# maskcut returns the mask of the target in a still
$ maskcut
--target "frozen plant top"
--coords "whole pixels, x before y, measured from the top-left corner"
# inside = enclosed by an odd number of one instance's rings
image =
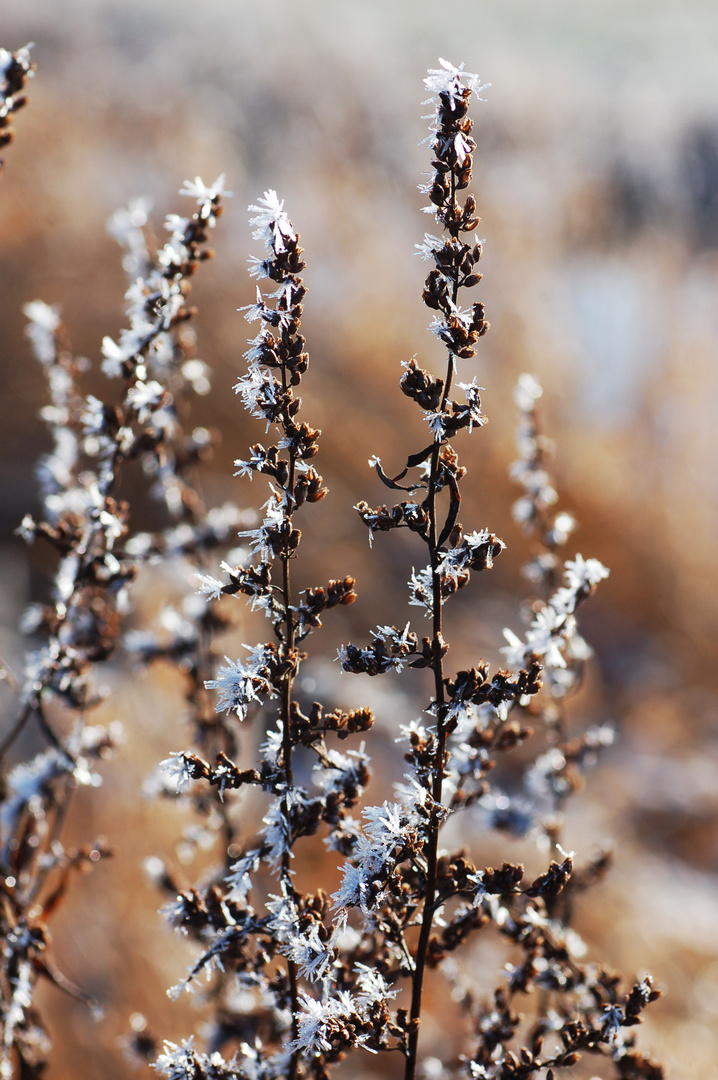
[[[233,193],[225,189],[226,174],[222,173],[211,185],[206,185],[198,175],[194,181],[185,180],[178,194],[195,198],[197,205],[202,208],[200,214],[201,218],[210,218],[210,225],[214,226],[215,222],[214,216],[211,212],[211,204],[220,197],[231,197]]]
[[[480,100],[486,100],[480,96],[482,91],[489,88],[491,84],[482,84],[479,76],[465,71],[463,62],[458,68],[443,58],[439,58],[440,68],[436,69],[429,69],[428,74],[424,81],[425,88],[436,98],[446,94],[453,110],[457,102],[466,98],[467,92],[472,93]],[[426,103],[434,100],[432,96]]]
[[[198,205],[202,205],[205,201],[213,199],[221,195],[227,197],[233,194],[225,189],[226,174],[222,173],[211,185],[206,185],[198,175],[193,182],[188,180],[183,181],[183,187],[179,190],[179,194],[195,198]]]
[[[248,211],[256,216],[250,217],[250,224],[253,228],[253,238],[264,243],[266,249],[277,256],[287,251],[285,240],[296,241],[297,237],[290,220],[284,209],[284,200],[279,200],[276,190],[270,189],[258,200],[258,204],[250,204]],[[249,263],[254,266],[258,260],[251,258]],[[256,272],[249,271],[253,276],[257,276]]]
[[[14,54],[4,48],[0,48],[0,94],[4,95],[8,88],[8,83],[6,76],[9,69],[15,64],[19,65],[23,70],[27,77],[32,77],[34,72],[30,58],[30,50],[35,46],[32,42],[17,50]]]

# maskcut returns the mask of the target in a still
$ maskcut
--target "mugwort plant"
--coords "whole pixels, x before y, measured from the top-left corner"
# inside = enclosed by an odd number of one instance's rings
[[[210,511],[193,484],[194,467],[211,449],[207,431],[186,428],[190,395],[207,390],[207,369],[190,355],[188,279],[209,252],[205,244],[222,208],[223,182],[184,184],[198,208],[190,218],[169,217],[170,241],[155,255],[146,241],[147,206],[139,201],[114,217],[111,228],[126,250],[130,328],[103,344],[104,373],[123,384],[119,404],[84,396],[56,309],[29,304],[30,336],[48,379],[52,404],[43,411],[56,445],[42,465],[44,516],[22,521],[23,536],[48,541],[59,553],[53,602],[31,610],[25,622],[45,643],[27,660],[19,715],[2,745],[4,756],[32,721],[45,739],[45,749],[8,771],[2,815],[3,904],[2,1075],[40,1076],[47,1042],[32,994],[39,975],[79,994],[52,964],[47,923],[75,866],[110,853],[101,844],[66,852],[61,833],[74,787],[99,783],[91,764],[115,746],[117,734],[87,721],[97,698],[93,669],[122,649],[143,665],[162,659],[181,667],[192,724],[193,744],[169,752],[152,792],[191,801],[217,861],[192,888],[183,887],[170,863],[152,857],[147,868],[166,897],[164,916],[196,949],[196,957],[169,997],[193,991],[202,1001],[202,1036],[160,1045],[139,1020],[127,1046],[168,1080],[324,1080],[334,1075],[525,1080],[570,1075],[582,1057],[600,1058],[615,1078],[658,1080],[664,1071],[637,1048],[632,1029],[659,994],[648,975],[630,985],[593,960],[571,924],[576,899],[607,869],[608,855],[583,861],[561,845],[566,801],[613,733],[603,726],[572,735],[567,710],[591,651],[578,632],[577,612],[609,572],[595,559],[560,557],[576,523],[560,509],[547,466],[551,445],[541,431],[536,380],[525,374],[517,387],[519,457],[510,474],[522,490],[513,515],[534,546],[525,574],[536,592],[523,633],[506,630],[505,668],[452,669],[449,601],[499,558],[506,544],[486,526],[465,528],[460,520],[464,477],[455,444],[487,424],[472,362],[488,326],[482,302],[468,299],[481,280],[476,199],[469,193],[475,149],[469,107],[485,88],[477,77],[443,60],[424,80],[430,99],[431,176],[423,187],[435,225],[416,249],[430,265],[422,296],[445,359],[439,374],[406,360],[399,385],[426,421],[424,445],[407,451],[398,472],[373,455],[370,465],[395,502],[355,507],[370,536],[407,529],[418,553],[408,581],[408,602],[422,612],[420,629],[382,621],[364,645],[344,644],[336,660],[347,675],[415,677],[424,713],[392,733],[404,756],[390,797],[373,803],[368,794],[373,711],[335,706],[333,687],[313,686],[311,699],[301,672],[325,615],[358,599],[352,575],[297,589],[303,516],[328,493],[316,466],[322,433],[303,418],[302,386],[310,367],[302,325],[305,263],[296,229],[277,193],[269,189],[250,209],[254,237],[264,250],[249,261],[257,300],[241,310],[256,330],[234,389],[248,414],[264,426],[261,438],[235,463],[237,476],[265,485],[260,517],[230,507]],[[122,632],[132,578],[141,564],[181,557],[194,563],[199,593],[161,627]],[[175,523],[157,534],[132,534],[129,508],[114,496],[119,472],[137,459]],[[217,662],[216,638],[232,624],[227,597],[242,598],[269,623],[268,639]],[[544,869],[535,877],[509,858],[494,868],[481,859],[481,835],[490,833],[535,839]],[[505,943],[507,962],[487,993],[477,991],[475,971],[487,938]],[[439,993],[452,997],[452,1038],[432,1042],[427,1016]],[[502,787],[502,763],[522,747],[512,786]],[[233,535],[242,543],[213,566],[211,550],[230,547]],[[479,842],[457,844],[463,820]]]

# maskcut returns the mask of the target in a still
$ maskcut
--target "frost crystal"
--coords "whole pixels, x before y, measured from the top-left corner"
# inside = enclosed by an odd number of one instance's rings
[[[160,767],[166,775],[168,784],[172,785],[177,794],[181,793],[188,788],[193,778],[191,770],[185,752],[171,752],[169,756],[160,763]]]
[[[255,215],[250,220],[250,225],[254,226],[253,237],[263,242],[268,250],[278,254],[286,251],[285,239],[296,240],[296,236],[288,216],[284,211],[284,200],[279,200],[276,191],[269,189],[259,200],[259,205],[249,205],[249,211]]]
[[[463,62],[458,68],[443,58],[439,58],[440,69],[430,69],[424,81],[425,88],[433,95],[447,95],[453,109],[457,101],[463,98],[466,87],[480,100],[486,100],[480,97],[482,91],[489,88],[490,84],[482,84],[479,76],[464,71]]]
[[[260,695],[275,696],[274,691],[268,679],[269,672],[266,663],[267,657],[264,646],[252,647],[244,645],[250,654],[246,663],[226,657],[227,665],[219,669],[216,679],[205,681],[205,688],[219,691],[219,696],[216,706],[216,712],[235,712],[240,720],[245,720],[249,705],[254,701],[259,700]]]
[[[225,189],[226,174],[222,173],[210,186],[205,184],[200,177],[196,177],[194,181],[185,180],[178,194],[195,198],[197,203],[204,211],[211,202],[220,196],[231,197],[232,193]],[[211,209],[207,209],[201,216],[210,218],[210,223],[213,223]]]
[[[198,593],[206,596],[211,600],[216,600],[220,599],[224,587],[224,583],[210,575],[198,573],[196,576],[200,582]]]
[[[565,585],[559,588],[536,614],[527,631],[525,642],[507,628],[503,632],[508,644],[501,650],[508,664],[515,669],[524,665],[532,656],[540,658],[547,670],[557,677],[557,669],[567,669],[569,660],[584,660],[590,655],[590,651],[578,632],[574,613],[580,601],[592,591],[596,584],[608,576],[609,572],[597,559],[584,560],[580,554],[572,561],[566,562],[564,577]]]
[[[26,332],[31,341],[36,355],[43,364],[53,364],[56,354],[55,333],[60,326],[59,308],[55,305],[51,306],[41,301],[37,300],[27,303],[22,309],[29,322]]]

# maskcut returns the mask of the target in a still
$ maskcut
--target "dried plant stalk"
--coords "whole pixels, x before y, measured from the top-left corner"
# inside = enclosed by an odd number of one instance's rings
[[[569,924],[573,898],[603,871],[604,857],[578,869],[560,844],[560,810],[575,776],[611,738],[602,728],[571,742],[556,719],[589,651],[577,633],[575,612],[608,571],[578,554],[560,573],[555,553],[571,532],[569,515],[548,519],[552,497],[544,471],[535,404],[538,385],[525,378],[519,393],[525,428],[516,475],[527,490],[516,517],[540,531],[542,580],[548,592],[523,640],[507,630],[509,670],[490,671],[486,662],[450,675],[444,605],[479,572],[490,569],[505,544],[487,528],[466,533],[459,521],[463,476],[453,439],[485,425],[477,379],[456,384],[464,400],[451,396],[458,366],[470,361],[488,325],[480,302],[464,306],[461,291],[478,285],[481,243],[469,242],[478,222],[470,184],[474,148],[468,105],[483,90],[477,78],[444,61],[425,81],[432,96],[432,177],[424,189],[444,236],[427,234],[418,252],[433,263],[422,296],[433,314],[431,328],[448,352],[442,377],[408,361],[400,389],[422,409],[431,440],[391,477],[376,456],[370,461],[384,485],[403,496],[393,506],[356,506],[371,535],[404,527],[425,544],[427,565],[411,574],[408,599],[431,620],[430,635],[382,624],[365,647],[344,645],[338,655],[343,671],[373,676],[410,668],[429,672],[433,692],[425,710],[429,717],[399,730],[408,769],[390,801],[362,807],[362,824],[350,816],[369,778],[366,746],[341,754],[329,741],[371,729],[370,710],[330,711],[319,701],[304,709],[293,695],[303,655],[297,650],[326,608],[355,599],[353,578],[294,595],[289,570],[299,551],[298,508],[326,493],[311,465],[318,433],[299,420],[301,401],[294,393],[308,367],[303,338],[298,333],[304,289],[297,235],[274,191],[251,209],[256,238],[265,240],[267,256],[252,260],[252,275],[274,281],[277,289],[246,309],[246,317],[263,325],[246,355],[249,372],[235,386],[249,412],[277,432],[273,445],[256,444],[237,468],[247,477],[264,472],[272,483],[261,526],[243,533],[254,556],[224,568],[223,578],[202,574],[201,589],[214,603],[225,595],[244,595],[270,618],[275,640],[247,648],[247,658],[228,661],[206,685],[218,693],[217,710],[263,721],[265,737],[256,766],[247,769],[221,755],[211,764],[192,751],[176,752],[165,763],[178,789],[196,792],[213,785],[227,807],[240,857],[224,861],[201,887],[179,891],[165,910],[172,924],[201,944],[201,954],[173,995],[206,974],[213,1021],[206,1053],[193,1042],[166,1043],[154,1066],[170,1079],[325,1077],[353,1050],[399,1054],[406,1080],[418,1076],[505,1078],[552,1076],[589,1052],[613,1060],[617,1077],[660,1077],[662,1073],[624,1034],[658,995],[647,978],[625,992],[612,972],[578,961],[584,946]],[[537,878],[524,882],[524,867],[508,860],[497,869],[476,864],[464,850],[441,851],[442,827],[463,814],[487,826],[536,838],[542,851],[556,855]],[[458,1035],[446,1060],[437,1062],[420,1045],[427,978],[442,970],[465,1016],[465,1038]],[[453,955],[493,929],[518,955],[488,1001],[480,1003],[458,974]],[[332,896],[298,889],[292,863],[308,837],[322,830],[327,845],[344,856],[341,885]],[[529,718],[544,740],[516,798],[488,780],[495,764],[533,736]],[[259,836],[242,841],[241,818],[261,791],[270,801]],[[317,795],[296,779],[293,764],[300,746],[314,753]],[[173,895],[175,877],[164,868],[160,882]],[[514,1008],[519,994],[530,1002],[523,1015]]]
[[[208,545],[239,518],[233,513],[209,520],[183,474],[204,446],[183,432],[179,417],[180,402],[191,383],[182,373],[185,358],[178,331],[193,314],[186,305],[190,275],[207,255],[208,232],[221,212],[222,181],[208,188],[198,180],[183,191],[196,199],[199,209],[189,218],[169,217],[170,240],[155,257],[146,248],[141,262],[136,262],[128,295],[130,324],[117,343],[105,337],[103,371],[123,384],[119,403],[83,394],[78,386],[87,363],[72,356],[58,310],[38,300],[26,305],[28,334],[47,380],[50,402],[42,411],[55,445],[39,466],[44,506],[37,520],[26,514],[19,531],[30,544],[41,539],[58,554],[51,602],[29,607],[23,629],[40,637],[41,645],[28,654],[23,679],[13,679],[20,702],[18,714],[0,743],[0,759],[9,761],[20,736],[35,723],[43,747],[29,761],[16,761],[3,776],[4,799],[0,815],[0,875],[3,881],[0,919],[5,943],[1,975],[3,1037],[0,1049],[0,1075],[12,1076],[15,1061],[23,1077],[41,1075],[48,1047],[43,1021],[33,1002],[34,987],[41,976],[99,1011],[98,1003],[66,979],[53,963],[49,922],[67,892],[71,875],[113,854],[110,845],[101,839],[67,850],[62,841],[73,792],[81,785],[99,786],[102,781],[93,764],[113,752],[121,736],[121,724],[114,720],[107,728],[91,722],[93,710],[103,701],[95,679],[96,667],[115,656],[121,639],[122,617],[129,607],[128,585],[154,546],[144,538],[130,535],[130,507],[114,495],[125,467],[137,459],[157,482],[156,492],[173,515],[185,521],[185,546]],[[134,223],[135,254],[139,251],[138,226]]]
[[[25,623],[43,639],[18,686],[22,706],[0,748],[6,758],[33,720],[45,748],[8,770],[1,816],[2,930],[0,1075],[39,1077],[47,1055],[47,1038],[32,999],[40,975],[83,998],[52,964],[48,920],[64,895],[71,871],[111,853],[99,842],[70,853],[61,844],[72,788],[100,783],[92,764],[113,748],[117,733],[87,723],[97,698],[92,671],[123,647],[137,660],[175,662],[185,676],[193,742],[189,749],[170,751],[153,793],[188,798],[202,819],[202,845],[216,850],[216,863],[194,887],[183,887],[173,867],[155,857],[148,868],[167,897],[165,918],[198,946],[196,960],[169,994],[174,999],[204,978],[204,1050],[191,1038],[158,1051],[154,1037],[138,1022],[130,1046],[169,1080],[327,1080],[348,1055],[387,1054],[387,1070],[437,1080],[549,1080],[590,1054],[603,1059],[619,1080],[659,1080],[664,1071],[636,1048],[632,1029],[658,994],[649,976],[627,987],[610,970],[584,960],[585,947],[570,924],[575,898],[605,871],[607,855],[581,865],[561,846],[564,806],[582,771],[613,738],[604,726],[573,736],[567,706],[591,651],[578,633],[576,612],[609,572],[595,559],[558,559],[575,526],[571,515],[551,510],[556,499],[536,405],[541,389],[529,375],[519,381],[519,459],[511,473],[524,489],[513,514],[535,544],[526,576],[541,589],[523,637],[507,629],[506,667],[493,671],[482,658],[466,670],[452,671],[446,604],[504,551],[504,541],[486,527],[466,532],[459,519],[464,468],[455,442],[486,425],[477,378],[457,381],[488,328],[482,303],[463,299],[480,282],[476,203],[470,188],[475,147],[468,107],[484,91],[479,78],[443,60],[424,80],[431,97],[431,177],[423,187],[440,234],[427,233],[417,252],[432,264],[422,292],[433,332],[446,351],[440,375],[407,360],[399,385],[427,421],[427,440],[394,474],[375,456],[369,462],[397,502],[355,507],[371,535],[407,528],[423,551],[423,566],[410,572],[409,603],[423,610],[429,630],[380,624],[366,646],[344,644],[337,655],[342,671],[372,676],[419,670],[424,714],[396,732],[405,763],[390,800],[368,803],[370,708],[337,709],[327,685],[309,702],[298,681],[308,640],[328,610],[356,601],[352,576],[297,590],[302,514],[328,493],[314,463],[321,433],[303,420],[300,391],[310,363],[301,327],[305,295],[303,251],[282,200],[270,189],[250,210],[254,236],[266,249],[249,263],[258,291],[244,318],[260,325],[235,388],[249,414],[265,424],[264,438],[236,463],[237,475],[268,482],[259,525],[231,506],[208,511],[191,480],[213,441],[203,428],[188,434],[183,421],[190,395],[208,388],[206,367],[187,352],[188,284],[221,209],[224,181],[184,184],[198,208],[190,218],[169,217],[170,241],[155,255],[146,241],[147,206],[139,201],[115,215],[111,228],[126,249],[130,327],[103,342],[104,372],[123,386],[117,403],[84,396],[78,387],[83,365],[70,354],[57,310],[39,302],[28,305],[29,334],[46,374],[52,403],[44,412],[56,445],[42,465],[43,515],[22,521],[23,536],[47,540],[59,554],[53,602],[32,608]],[[139,566],[170,557],[193,561],[202,607],[187,605],[159,635],[145,628],[121,633],[129,583]],[[536,840],[544,869],[533,879],[511,858],[494,869],[457,843],[461,823]],[[130,535],[129,508],[113,494],[123,467],[140,459],[172,523],[156,535]],[[269,639],[217,664],[215,638],[227,628],[227,597],[243,598],[270,623]],[[439,1061],[426,1036],[428,983],[449,988],[461,1018]],[[461,965],[489,936],[504,941],[510,961],[484,999]],[[23,51],[0,54],[0,139],[32,67]],[[314,855],[317,836],[341,860],[339,888],[301,888],[297,861]],[[502,788],[502,764],[526,744],[535,750],[527,766],[515,765],[513,788]],[[242,544],[211,574],[209,555],[235,532]],[[258,753],[249,757],[252,727],[258,730]]]

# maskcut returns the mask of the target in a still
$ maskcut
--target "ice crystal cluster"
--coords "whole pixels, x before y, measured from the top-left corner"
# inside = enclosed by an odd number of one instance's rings
[[[25,618],[43,644],[27,659],[19,716],[1,749],[5,755],[27,725],[36,724],[47,745],[33,758],[10,769],[1,813],[3,875],[2,1076],[39,1077],[48,1047],[32,992],[41,975],[82,996],[52,965],[47,924],[70,871],[107,854],[99,843],[66,852],[61,831],[73,787],[100,783],[92,763],[113,749],[119,733],[87,722],[97,698],[95,668],[119,650],[130,581],[142,564],[175,559],[194,566],[197,592],[155,626],[125,633],[123,650],[141,665],[166,660],[183,672],[193,741],[186,750],[172,745],[146,792],[189,801],[200,822],[182,843],[214,850],[217,862],[192,889],[180,887],[173,867],[154,857],[146,867],[165,896],[165,922],[196,945],[195,960],[169,991],[171,999],[193,991],[203,1009],[202,1035],[160,1045],[139,1021],[129,1044],[168,1080],[325,1080],[351,1054],[355,1074],[370,1074],[377,1054],[395,1076],[519,1080],[564,1075],[585,1055],[601,1057],[616,1078],[656,1080],[663,1071],[637,1049],[631,1029],[657,995],[648,977],[629,985],[592,960],[570,922],[576,896],[606,869],[604,855],[586,863],[561,845],[566,800],[612,735],[606,727],[571,733],[567,707],[591,651],[578,633],[577,612],[608,572],[595,558],[559,558],[575,527],[571,515],[553,510],[557,496],[546,467],[549,445],[539,429],[537,381],[524,375],[517,390],[519,459],[511,473],[523,490],[514,516],[534,545],[526,576],[540,591],[522,634],[506,629],[505,668],[451,669],[447,603],[491,568],[506,546],[484,521],[465,529],[460,520],[464,475],[455,443],[486,426],[475,366],[479,342],[489,329],[482,302],[470,298],[481,280],[476,199],[469,192],[475,147],[469,108],[485,89],[478,78],[443,60],[428,75],[431,171],[422,189],[435,224],[416,249],[430,265],[423,292],[432,332],[443,351],[439,373],[403,358],[400,388],[426,421],[424,443],[391,470],[375,454],[369,463],[395,502],[355,507],[371,537],[405,528],[418,555],[407,570],[409,605],[422,609],[417,624],[394,625],[389,611],[364,644],[344,643],[336,659],[345,674],[415,678],[421,714],[394,734],[404,757],[389,797],[370,798],[371,709],[335,707],[329,685],[309,699],[300,673],[326,613],[358,598],[351,575],[297,589],[303,516],[328,493],[316,466],[321,433],[304,419],[301,392],[310,362],[301,326],[305,296],[303,251],[283,200],[270,189],[250,207],[253,236],[264,249],[249,260],[256,300],[241,310],[253,335],[234,389],[263,438],[235,463],[236,476],[265,483],[260,514],[204,506],[192,476],[212,447],[208,431],[184,426],[191,397],[208,392],[208,369],[191,352],[187,280],[209,252],[205,243],[220,214],[225,180],[186,182],[181,193],[196,201],[193,215],[168,217],[169,241],[155,254],[147,243],[148,204],[139,199],[113,217],[110,228],[125,250],[129,326],[102,344],[102,369],[117,393],[103,401],[78,389],[84,363],[71,356],[58,310],[38,302],[28,305],[29,336],[47,377],[51,403],[43,412],[55,443],[40,466],[43,513],[21,523],[25,539],[49,542],[58,552],[54,597]],[[543,868],[535,877],[509,859],[494,868],[453,843],[462,819],[471,827],[535,839]],[[121,470],[138,460],[171,523],[157,535],[132,533],[128,507],[114,496]],[[217,637],[232,623],[233,597],[266,616],[267,638],[217,662]],[[487,937],[504,941],[508,960],[491,994],[478,995],[469,976],[471,956]],[[427,998],[449,993],[459,1015],[438,1059],[427,1033]],[[525,743],[536,752],[514,769],[514,786],[503,789],[501,763]],[[0,75],[8,86],[9,60],[0,52]],[[327,889],[314,879],[329,864]]]

